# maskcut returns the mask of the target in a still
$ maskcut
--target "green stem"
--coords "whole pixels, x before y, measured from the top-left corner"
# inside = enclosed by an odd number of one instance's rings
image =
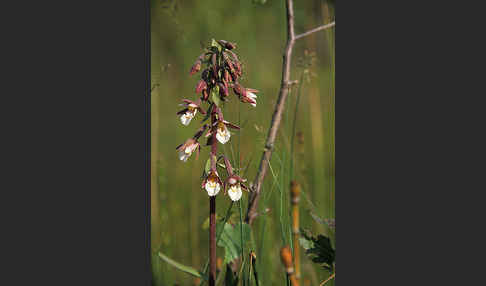
[[[242,260],[244,256],[243,243],[243,225],[242,212],[241,199],[237,202],[239,203],[240,221],[240,233],[241,239],[240,243],[241,247],[241,256]]]

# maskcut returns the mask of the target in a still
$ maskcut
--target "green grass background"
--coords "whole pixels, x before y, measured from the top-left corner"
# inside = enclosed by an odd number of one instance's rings
[[[242,166],[250,162],[246,177],[252,182],[256,173],[280,86],[283,50],[286,40],[285,1],[269,0],[262,5],[251,0],[177,1],[156,0],[151,2],[151,75],[152,87],[152,171],[151,190],[153,273],[155,285],[193,285],[193,277],[177,270],[159,259],[156,254],[159,250],[180,263],[201,269],[208,258],[208,232],[201,227],[208,216],[208,195],[201,188],[201,175],[209,150],[204,147],[197,162],[194,156],[185,163],[179,161],[175,147],[194,134],[200,125],[200,114],[187,126],[183,126],[176,115],[182,98],[195,99],[194,88],[199,75],[189,76],[189,69],[211,39],[223,39],[237,43],[236,52],[244,64],[243,85],[260,90],[257,107],[239,103],[235,96],[224,108],[225,119],[242,125],[242,132],[234,132],[230,141],[221,148],[233,162],[238,163],[237,155],[239,149]],[[334,118],[335,94],[334,79],[335,53],[334,48],[335,28],[296,41],[292,62],[292,79],[299,79],[303,69],[296,65],[298,58],[303,56],[305,49],[316,52],[317,64],[310,70],[318,75],[310,83],[304,82],[297,119],[297,130],[304,134],[303,146],[295,142],[295,158],[294,177],[302,184],[304,193],[301,203],[301,226],[334,237],[333,231],[315,222],[309,215],[310,209],[321,218],[335,218],[334,149]],[[293,89],[288,99],[271,164],[271,168],[266,177],[259,209],[270,208],[270,213],[258,218],[253,225],[251,249],[256,253],[259,278],[263,285],[285,285],[285,277],[279,256],[279,248],[290,241],[289,196],[290,137],[297,89]],[[326,1],[294,1],[296,34],[334,20],[334,3]],[[330,275],[302,256],[303,285],[317,285]],[[217,198],[217,213],[223,218],[231,200],[221,194]],[[238,204],[234,204],[232,221],[238,222],[239,218]],[[244,194],[242,201],[243,216],[246,210],[248,194]],[[218,249],[218,257],[223,257],[223,249]]]

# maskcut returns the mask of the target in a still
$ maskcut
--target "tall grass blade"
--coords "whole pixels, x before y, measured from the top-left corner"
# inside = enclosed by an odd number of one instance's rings
[[[189,266],[187,266],[177,262],[166,256],[163,253],[159,252],[158,254],[160,258],[166,262],[179,270],[199,278],[206,280],[208,279],[207,275],[204,274]]]

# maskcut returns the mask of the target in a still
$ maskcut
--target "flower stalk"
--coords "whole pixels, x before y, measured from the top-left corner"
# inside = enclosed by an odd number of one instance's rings
[[[209,233],[209,285],[214,286],[216,279],[216,196],[223,188],[225,196],[227,193],[232,202],[241,200],[242,189],[248,190],[243,184],[246,180],[234,174],[229,160],[224,156],[225,166],[228,176],[223,183],[217,170],[218,164],[218,143],[225,144],[231,139],[230,129],[239,129],[239,127],[225,120],[222,111],[224,104],[230,97],[229,90],[233,91],[240,101],[248,103],[255,107],[257,90],[243,87],[239,81],[243,73],[242,66],[236,55],[232,50],[236,49],[236,44],[222,40],[217,41],[213,40],[211,44],[197,59],[191,68],[188,74],[193,75],[202,70],[201,76],[195,87],[195,92],[198,97],[195,101],[184,98],[183,102],[184,109],[177,112],[183,125],[188,126],[198,113],[206,115],[203,122],[210,118],[210,124],[204,124],[193,137],[188,139],[176,148],[179,153],[179,159],[186,163],[193,152],[197,152],[196,159],[199,155],[201,144],[197,141],[206,132],[204,136],[207,140],[206,146],[210,146],[209,160],[206,165],[201,186],[207,193],[209,197],[209,218],[210,222]],[[209,106],[205,111],[201,105],[206,102]]]
[[[209,248],[210,256],[210,264],[209,281],[209,285],[211,286],[215,285],[216,277],[216,218],[215,214],[216,206],[216,199],[215,195],[210,197],[210,244]],[[213,132],[211,143],[211,150],[210,154],[211,166],[211,172],[216,172],[216,165],[217,145],[216,134],[217,133]],[[212,111],[213,113],[211,117],[213,124],[216,120],[216,112],[220,109],[216,106]]]
[[[215,196],[211,196],[209,197],[210,203],[210,244],[209,248],[210,256],[210,265],[209,280],[209,284],[210,286],[214,286],[215,285],[216,277],[216,201],[216,197]]]

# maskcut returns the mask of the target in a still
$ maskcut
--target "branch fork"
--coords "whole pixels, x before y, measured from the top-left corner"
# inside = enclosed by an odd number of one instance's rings
[[[294,84],[298,83],[298,81],[291,81],[290,76],[291,58],[295,41],[318,31],[324,30],[335,26],[335,22],[318,27],[301,34],[295,36],[294,25],[294,19],[293,0],[286,0],[287,24],[287,42],[283,58],[281,86],[275,107],[262,156],[260,162],[258,170],[252,185],[252,192],[249,198],[248,206],[245,218],[246,223],[251,224],[257,216],[257,208],[262,185],[268,169],[268,165],[273,151],[273,147],[281,121],[282,115],[289,91],[289,88]]]

